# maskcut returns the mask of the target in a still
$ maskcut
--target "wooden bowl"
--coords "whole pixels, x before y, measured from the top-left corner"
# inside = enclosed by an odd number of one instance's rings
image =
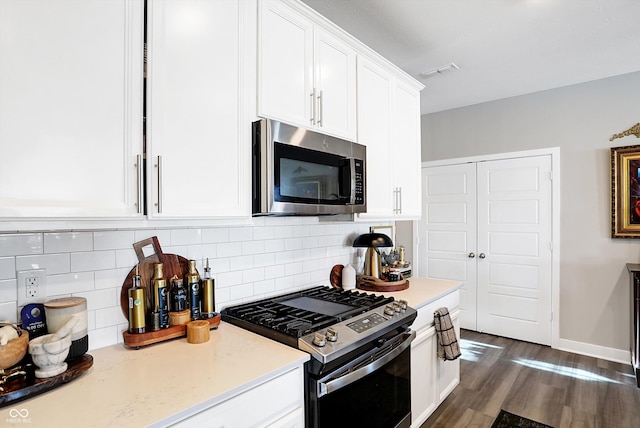
[[[0,347],[0,369],[3,370],[12,367],[20,362],[26,354],[29,341],[29,335],[27,331],[21,330],[22,334],[17,338],[10,341],[5,345]]]

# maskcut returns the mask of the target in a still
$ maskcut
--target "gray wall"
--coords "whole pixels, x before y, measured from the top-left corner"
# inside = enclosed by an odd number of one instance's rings
[[[422,160],[428,161],[552,147],[560,147],[561,171],[560,313],[560,338],[620,350],[629,350],[629,286],[625,263],[640,263],[640,240],[610,239],[610,147],[640,144],[640,139],[630,136],[610,142],[609,138],[640,121],[640,71],[610,78],[422,116]]]

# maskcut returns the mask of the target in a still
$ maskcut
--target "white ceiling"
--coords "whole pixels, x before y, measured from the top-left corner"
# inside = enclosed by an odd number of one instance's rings
[[[421,95],[421,113],[425,114],[618,75],[640,70],[640,0],[301,0],[426,85]],[[421,73],[452,63],[460,67],[458,71],[442,73],[427,79],[419,77]]]

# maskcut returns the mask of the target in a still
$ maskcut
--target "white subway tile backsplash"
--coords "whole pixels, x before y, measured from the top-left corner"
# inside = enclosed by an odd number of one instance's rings
[[[101,309],[109,308],[117,306],[120,311],[120,288],[114,288],[96,290],[94,291],[78,293],[74,293],[74,296],[81,297],[87,299],[87,311],[95,311]]]
[[[292,289],[294,286],[294,280],[293,276],[282,276],[284,277],[276,278],[275,281],[275,286],[276,290],[282,291],[283,290]]]
[[[284,240],[280,239],[275,239],[271,240],[266,240],[265,243],[264,251],[267,252],[271,252],[269,253],[284,251]]]
[[[177,229],[171,230],[171,246],[184,245],[193,245],[202,243],[202,236],[201,229]]]
[[[125,279],[138,261],[133,248],[134,243],[156,236],[164,253],[177,254],[189,259],[195,259],[200,273],[204,272],[204,260],[208,257],[215,281],[216,310],[220,311],[223,307],[273,295],[290,292],[321,284],[329,285],[329,272],[334,264],[356,263],[359,250],[350,246],[356,236],[369,231],[370,224],[344,222],[336,223],[315,217],[266,217],[252,219],[252,223],[244,226],[192,228],[30,233],[24,234],[0,234],[0,314],[8,313],[6,317],[17,318],[17,299],[15,271],[36,266],[47,269],[47,299],[75,294],[88,299],[90,350],[122,342],[122,331],[128,327],[120,305],[120,294]],[[146,251],[145,257],[153,252]]]
[[[98,329],[120,324],[127,321],[119,305],[107,308],[95,310],[95,327]]]
[[[199,263],[207,258],[211,260],[217,257],[217,245],[212,243],[208,244],[193,245],[188,247],[187,258],[195,260],[199,262]]]
[[[95,271],[94,275],[95,285],[95,289],[97,290],[113,288],[117,288],[119,290],[123,285],[128,275],[132,268],[121,268],[117,269],[111,269],[105,270]]]
[[[94,233],[94,250],[126,249],[132,249],[132,246],[135,241],[134,231],[99,231]]]
[[[268,279],[272,279],[280,277],[285,276],[285,265],[272,265],[270,266],[266,266],[265,269],[265,278]]]
[[[229,227],[229,241],[233,242],[253,240],[253,227]]]
[[[263,240],[274,239],[274,236],[275,232],[274,227],[270,226],[263,226],[261,227],[254,227],[253,230],[253,239],[256,240]]]
[[[44,253],[53,253],[89,251],[93,250],[93,232],[52,232],[50,233],[44,233]]]
[[[51,254],[28,256],[16,256],[16,270],[19,271],[37,269],[46,269],[46,274],[48,275],[68,273],[70,272],[70,257],[69,253],[60,253],[56,254]]]
[[[0,303],[0,320],[8,320],[12,322],[17,323],[18,321],[17,302],[13,301],[9,302]]]
[[[116,263],[115,267],[120,268],[133,268],[139,261],[134,249],[133,248],[129,249],[119,249],[115,250],[115,256],[116,258],[115,263]]]
[[[242,253],[242,242],[231,242],[229,243],[222,243],[218,244],[218,257],[229,257],[240,256]]]
[[[14,279],[0,280],[0,303],[4,302],[17,301],[17,281],[14,277]]]
[[[43,235],[40,233],[25,233],[23,234],[0,234],[0,257],[36,254],[43,254]]]
[[[157,237],[159,243],[162,249],[164,245],[171,245],[171,230],[167,229],[144,229],[142,230],[136,230],[134,233],[134,241],[130,243],[132,245],[135,243],[140,242],[152,237]]]
[[[271,266],[275,264],[275,255],[272,253],[265,253],[261,254],[257,254],[254,256],[253,263],[255,267],[262,267]]]
[[[47,276],[47,289],[48,297],[68,295],[72,293],[79,293],[94,290],[94,271],[90,272],[86,272]]]
[[[254,256],[250,255],[246,256],[232,257],[229,260],[229,267],[231,271],[237,271],[254,268]]]
[[[261,281],[265,279],[265,273],[264,268],[255,268],[253,269],[249,269],[243,270],[242,281],[244,283],[248,283],[252,282]]]
[[[0,257],[0,280],[7,279],[16,278],[16,261],[15,257]]]
[[[97,251],[87,252],[71,253],[71,272],[81,272],[108,269],[112,269],[116,267],[116,254],[115,250],[107,250],[105,251]]]
[[[218,243],[229,242],[229,229],[225,227],[221,227],[219,228],[214,228],[202,229],[202,243]]]

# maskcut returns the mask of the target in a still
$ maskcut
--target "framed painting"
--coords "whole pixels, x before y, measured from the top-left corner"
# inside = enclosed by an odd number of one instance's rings
[[[615,147],[611,149],[611,238],[640,238],[640,144],[635,146]]]

